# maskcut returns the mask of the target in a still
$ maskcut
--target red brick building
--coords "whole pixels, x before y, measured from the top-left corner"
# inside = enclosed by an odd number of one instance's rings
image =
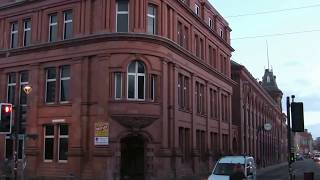
[[[239,134],[240,140],[236,145],[240,147],[240,152],[254,156],[259,166],[265,166],[274,164],[288,160],[287,159],[287,135],[286,116],[282,112],[282,103],[281,105],[282,94],[281,90],[277,87],[276,80],[276,76],[274,76],[272,70],[266,68],[262,81],[258,82],[245,67],[235,62],[232,62],[232,79],[238,83],[233,88],[233,100],[232,104],[233,114],[233,123],[240,127]],[[270,124],[272,126],[270,131],[264,124]]]
[[[16,105],[16,120],[20,122],[19,159],[25,154],[27,163],[25,173],[29,177],[63,177],[74,176],[78,179],[90,178],[95,179],[166,179],[185,176],[192,176],[207,172],[212,166],[213,160],[225,153],[239,152],[238,146],[232,146],[232,140],[238,142],[238,127],[232,124],[231,101],[232,87],[237,85],[231,78],[230,56],[233,50],[230,44],[230,29],[227,23],[217,11],[205,0],[31,0],[20,1],[0,0],[0,98],[2,102],[10,102]],[[0,140],[0,162],[11,159],[14,143],[11,136],[1,135]],[[33,90],[28,96],[21,90],[27,84],[31,85]],[[107,128],[103,133],[103,139],[98,138],[101,128],[97,128],[98,122]],[[267,98],[271,106],[273,101]]]

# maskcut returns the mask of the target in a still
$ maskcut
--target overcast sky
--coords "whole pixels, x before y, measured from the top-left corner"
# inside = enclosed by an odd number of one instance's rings
[[[245,66],[251,73],[256,78],[262,79],[264,69],[268,67],[266,41],[268,41],[270,66],[277,77],[277,82],[278,86],[283,92],[283,110],[286,111],[286,97],[294,94],[296,97],[295,101],[300,101],[304,102],[304,110],[305,128],[308,128],[312,133],[313,137],[320,137],[320,42],[320,0],[223,0],[209,0],[218,11],[228,22],[232,30],[231,37],[231,44],[235,51],[232,56],[233,60]]]

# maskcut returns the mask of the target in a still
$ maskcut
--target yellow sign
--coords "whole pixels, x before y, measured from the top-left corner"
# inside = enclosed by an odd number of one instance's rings
[[[109,124],[106,122],[98,122],[96,123],[95,124],[95,137],[108,137],[109,135]]]

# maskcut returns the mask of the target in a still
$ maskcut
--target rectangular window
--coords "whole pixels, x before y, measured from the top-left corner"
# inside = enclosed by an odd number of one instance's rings
[[[44,128],[44,161],[51,162],[53,161],[54,151],[54,126],[52,125],[46,125]]]
[[[58,158],[59,162],[66,162],[67,160],[68,144],[69,144],[68,141],[69,138],[68,133],[68,125],[65,125],[61,124],[60,126],[59,124],[59,128],[58,147]]]
[[[179,108],[186,110],[190,109],[189,108],[189,78],[186,76],[181,75],[183,74],[179,74],[178,77],[178,100]]]
[[[185,139],[184,134],[184,129],[183,127],[179,127],[179,133],[178,131],[179,135],[179,147],[182,154],[182,162],[184,162],[184,154],[185,150],[185,146],[184,142],[185,144],[184,137]]]
[[[52,67],[53,68],[47,68],[46,71],[46,95],[45,102],[48,103],[53,103],[55,102],[56,86],[56,68]]]
[[[217,155],[217,153],[219,148],[219,144],[218,133],[213,133],[213,140],[214,144],[213,148],[213,152]]]
[[[8,76],[7,92],[7,102],[13,104],[15,104],[15,95],[16,79],[16,74],[14,73],[9,73]]]
[[[189,32],[188,27],[185,26],[184,29],[183,38],[184,40],[183,45],[184,43],[184,48],[187,49],[188,49],[188,44]]]
[[[156,27],[157,21],[156,22],[157,18],[156,20],[157,15],[156,12],[157,14],[156,8],[157,10],[156,6],[152,5],[149,5],[148,8],[148,15],[147,13],[148,22],[147,29],[148,27],[147,32],[150,34],[154,34],[158,33],[156,31],[157,25]]]
[[[195,88],[196,92],[196,102],[197,112],[199,115],[201,111],[200,108],[200,101],[199,97],[200,91],[199,83],[197,82],[196,82],[196,90]]]
[[[57,19],[57,14],[53,14],[49,15],[49,39],[48,37],[49,42],[52,42],[57,41],[58,26]]]
[[[15,22],[11,23],[11,34],[10,47],[13,48],[17,48],[18,46],[18,22]]]
[[[118,0],[117,3],[117,17],[116,22],[117,32],[128,32],[129,26],[129,19],[128,4],[128,0]]]
[[[30,19],[26,19],[25,21],[24,19],[23,25],[24,23],[24,27],[23,42],[23,46],[29,46],[31,42],[31,21]]]
[[[10,138],[10,136],[6,136],[5,139],[5,158],[8,159],[12,159],[13,157],[13,139]]]
[[[210,117],[213,118],[214,116],[214,112],[213,97],[213,91],[210,87]]]
[[[179,74],[178,77],[178,104],[181,109],[183,107],[182,100],[182,82],[183,78],[182,74]]]
[[[203,114],[201,115],[205,114],[205,110],[204,107],[205,109],[204,102],[205,95],[204,92],[204,85],[202,84],[200,84],[200,96],[199,94],[200,98],[199,96],[200,100],[200,114]]]
[[[23,158],[24,144],[24,135],[19,135],[18,146],[18,159],[22,159]]]
[[[196,3],[195,6],[195,12],[199,17],[200,13],[200,9],[198,5]]]
[[[199,42],[200,44],[199,40],[200,42],[199,37],[198,35],[195,35],[195,52],[197,57],[200,57],[200,49]]]
[[[204,59],[204,47],[203,49],[204,45],[204,42],[202,38],[200,38],[200,44],[199,42],[200,46],[199,49],[200,47],[200,53],[199,57],[202,59]]]
[[[121,99],[122,95],[122,76],[120,72],[116,72],[118,73],[115,73],[115,99]]]
[[[214,105],[214,118],[218,118],[218,93],[215,89],[213,93],[214,95],[213,103]]]
[[[189,108],[189,78],[185,76],[184,75],[183,82],[183,94],[182,92],[183,99],[182,97],[183,101],[183,105],[184,109],[188,110]]]
[[[156,86],[157,76],[156,75],[152,75],[151,78],[151,87],[150,92],[151,90],[150,95],[150,97],[151,101],[155,101],[156,97]]]
[[[71,10],[69,10],[64,12],[64,24],[63,39],[68,39],[72,38],[73,32],[73,14]]]
[[[27,95],[23,89],[25,86],[29,84],[28,81],[28,72],[26,71],[22,71],[20,74],[20,99],[19,97],[20,101],[20,105],[27,105]]]
[[[217,68],[217,55],[216,50],[217,49],[213,48],[213,54],[212,52],[213,56],[213,64],[214,68]]]
[[[196,102],[197,106],[197,112],[199,115],[203,115],[205,114],[205,110],[204,99],[205,98],[204,93],[204,85],[200,83],[196,82],[196,97],[197,95],[196,99],[197,103]]]
[[[208,60],[210,65],[212,66],[213,62],[213,58],[212,60],[213,57],[212,52],[212,46],[209,45],[208,50]]]
[[[71,80],[70,73],[70,67],[69,65],[65,65],[60,67],[60,102],[68,102],[70,99],[70,78]]]
[[[183,36],[182,27],[182,23],[180,22],[178,22],[178,28],[177,26],[178,33],[177,31],[178,38],[177,36],[178,44],[181,46],[183,46]]]
[[[134,99],[135,97],[135,84],[136,84],[135,80],[135,76],[133,75],[128,75],[128,99]]]

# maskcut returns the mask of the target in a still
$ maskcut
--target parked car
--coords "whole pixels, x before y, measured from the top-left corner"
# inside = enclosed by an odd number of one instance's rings
[[[211,175],[208,178],[208,180],[229,180],[230,176],[234,173],[234,169],[239,163],[242,167],[243,171],[246,178],[246,180],[256,180],[256,165],[253,157],[249,156],[226,156],[219,159],[214,168]]]
[[[314,161],[317,161],[315,162],[320,161],[320,154],[315,154],[314,157]]]

